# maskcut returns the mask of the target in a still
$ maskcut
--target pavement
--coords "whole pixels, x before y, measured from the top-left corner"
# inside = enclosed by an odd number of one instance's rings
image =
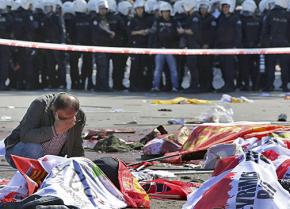
[[[128,141],[137,141],[157,126],[161,124],[165,126],[167,130],[175,130],[181,126],[175,125],[167,125],[168,119],[184,119],[188,121],[198,120],[201,114],[209,109],[213,105],[192,105],[188,104],[170,105],[152,105],[150,100],[161,99],[171,99],[180,96],[191,98],[206,99],[213,101],[215,103],[219,101],[222,95],[214,93],[202,94],[161,93],[140,93],[118,92],[103,93],[95,92],[71,91],[70,93],[78,97],[82,108],[86,114],[87,120],[85,130],[91,129],[108,128],[131,128],[137,131],[135,134],[119,134],[118,136]],[[290,104],[290,100],[284,100],[285,93],[279,92],[273,92],[270,94],[264,94],[260,92],[236,92],[229,95],[237,97],[244,96],[255,101],[251,103],[230,104],[234,112],[233,117],[234,121],[269,121],[273,122],[277,121],[278,115],[282,113],[289,114]],[[4,92],[0,92],[0,140],[3,139],[17,126],[33,99],[41,95],[56,91],[8,91]],[[86,152],[86,156],[91,159],[95,159],[104,156],[112,156],[117,157],[127,162],[133,162],[140,159],[142,153],[138,151],[127,153],[118,153],[114,154],[90,152]],[[181,208],[183,201],[153,201],[152,208]],[[7,165],[4,159],[0,159],[0,177],[11,177],[14,172]],[[157,110],[166,108],[173,110],[170,112],[162,112]],[[197,178],[207,178],[210,176],[198,177]]]

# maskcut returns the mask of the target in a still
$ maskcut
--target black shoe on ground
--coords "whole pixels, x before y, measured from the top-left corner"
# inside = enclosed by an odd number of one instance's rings
[[[270,92],[274,91],[274,88],[272,87],[267,87],[262,90],[264,92]]]
[[[181,92],[188,94],[197,93],[201,93],[200,89],[198,88],[188,88],[184,90]]]
[[[219,93],[228,93],[236,91],[235,90],[235,88],[229,87],[223,87],[219,89],[218,88],[216,92]]]

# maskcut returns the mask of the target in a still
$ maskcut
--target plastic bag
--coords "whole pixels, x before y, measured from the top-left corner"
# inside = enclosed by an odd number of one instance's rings
[[[234,112],[230,105],[226,103],[218,103],[213,106],[208,110],[200,115],[199,118],[202,122],[215,123],[230,123],[234,122],[233,117]]]

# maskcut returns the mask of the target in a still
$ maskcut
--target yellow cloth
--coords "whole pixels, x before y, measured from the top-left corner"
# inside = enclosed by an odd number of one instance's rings
[[[170,100],[155,100],[151,101],[151,104],[160,104],[164,105],[179,104],[211,104],[212,102],[208,100],[204,100],[193,98],[191,99],[182,97],[178,97]]]

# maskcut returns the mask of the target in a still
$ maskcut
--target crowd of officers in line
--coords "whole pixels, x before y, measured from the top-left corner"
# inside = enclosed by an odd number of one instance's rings
[[[259,4],[259,10],[254,0],[244,0],[241,5],[237,6],[235,0],[178,0],[174,2],[151,0],[122,1],[108,0],[79,0],[62,2],[58,0],[0,0],[0,38],[51,43],[98,46],[173,49],[249,48],[270,47],[289,47],[290,16],[288,10],[288,1],[282,0],[262,0]],[[182,90],[189,93],[210,92],[214,91],[213,84],[213,68],[217,63],[221,70],[225,85],[217,92],[230,92],[238,88],[245,91],[253,90],[274,91],[275,70],[280,66],[282,83],[281,89],[287,93],[290,75],[288,67],[290,61],[289,56],[284,54],[270,55],[258,55],[178,56],[163,54],[154,55],[134,54],[133,55],[83,52],[64,52],[60,51],[4,46],[0,46],[0,90],[16,89],[25,90],[52,88],[67,88],[66,70],[70,68],[71,89],[83,89],[100,91],[123,90],[127,88],[123,85],[124,73],[129,62],[130,74],[130,79],[129,91],[154,91],[167,90],[176,92]],[[182,89],[181,85],[187,69],[190,73],[190,85],[188,89]],[[108,73],[111,65],[113,86],[109,85],[110,73]],[[96,64],[96,78],[93,82],[93,69]]]

